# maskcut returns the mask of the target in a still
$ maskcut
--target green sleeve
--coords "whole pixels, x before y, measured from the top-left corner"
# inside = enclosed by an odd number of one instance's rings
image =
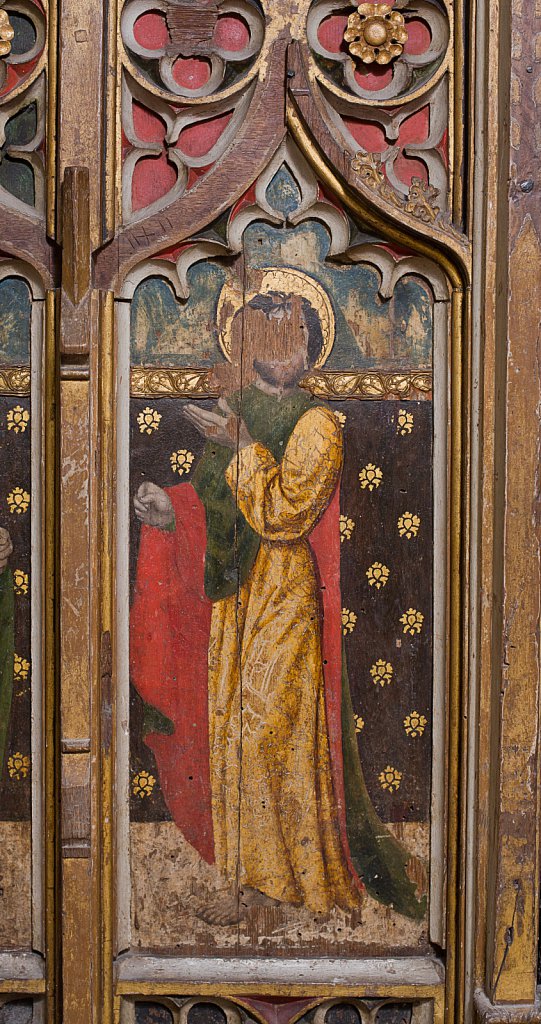
[[[14,601],[13,580],[11,570],[7,568],[0,575],[0,783],[2,775],[13,693],[14,651]]]

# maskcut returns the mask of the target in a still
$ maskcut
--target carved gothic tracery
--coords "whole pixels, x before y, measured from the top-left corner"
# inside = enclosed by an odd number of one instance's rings
[[[0,57],[0,199],[3,204],[34,219],[42,218],[45,207],[44,135],[45,117],[45,95],[46,21],[42,8],[33,0],[9,0],[0,10],[0,34],[2,50]]]
[[[196,5],[177,3],[172,0],[127,0],[122,13],[121,28],[128,66],[132,75],[153,93],[167,99],[182,97],[187,101],[213,96],[220,92],[232,94],[239,83],[248,81],[264,38],[264,21],[257,6],[249,0],[224,0]]]

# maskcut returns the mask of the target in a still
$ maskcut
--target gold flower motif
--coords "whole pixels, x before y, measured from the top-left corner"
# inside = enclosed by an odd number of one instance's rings
[[[418,177],[412,177],[408,198],[404,208],[406,212],[411,213],[425,223],[431,224],[437,219],[440,209],[436,204],[437,199],[441,191]]]
[[[14,37],[14,30],[9,20],[7,11],[2,9],[0,12],[0,57],[6,57],[11,52],[11,44]]]
[[[29,585],[29,575],[21,569],[15,569],[13,575],[14,587],[16,595],[24,595],[28,593]]]
[[[10,513],[20,514],[25,513],[28,509],[30,501],[30,494],[21,487],[16,487],[7,495],[7,501]]]
[[[397,524],[400,536],[404,536],[408,539],[417,536],[421,521],[419,516],[406,511],[399,518]]]
[[[347,634],[352,632],[355,627],[357,621],[357,617],[355,613],[343,607],[342,611],[342,615],[343,635],[346,636]]]
[[[30,420],[30,413],[20,405],[18,405],[8,410],[6,419],[8,430],[12,430],[16,433],[24,433]]]
[[[156,781],[155,777],[146,771],[143,770],[133,777],[133,793],[142,799],[152,794]]]
[[[379,774],[379,781],[382,789],[392,792],[399,789],[402,778],[402,772],[389,765]]]
[[[424,615],[420,612],[410,607],[399,619],[403,626],[403,633],[413,635],[421,633],[422,626],[424,619]]]
[[[27,755],[17,752],[8,758],[7,766],[10,777],[19,780],[26,778],[29,774],[31,763],[30,759]]]
[[[349,16],[344,38],[349,45],[349,50],[352,55],[358,57],[366,64],[376,63],[386,65],[401,55],[408,36],[403,15],[385,3],[359,3],[357,11]]]
[[[170,461],[172,469],[181,476],[185,473],[188,474],[195,457],[192,452],[183,449],[172,453],[170,457]]]
[[[349,518],[345,515],[340,515],[340,538],[342,543],[345,540],[349,540],[355,527],[354,521]]]
[[[370,566],[366,572],[366,574],[370,586],[375,586],[378,590],[385,586],[389,578],[390,570],[380,562],[375,562]]]
[[[360,733],[365,725],[364,719],[358,714],[354,714],[355,728],[356,733]]]
[[[137,415],[137,421],[141,433],[151,434],[158,429],[162,416],[157,410],[147,406]]]
[[[359,479],[362,489],[368,488],[371,491],[379,487],[383,478],[383,474],[381,468],[377,467],[373,464],[369,463],[359,472]]]
[[[335,416],[336,418],[339,422],[342,427],[344,427],[346,423],[347,418],[345,413],[339,412],[335,412]]]
[[[391,664],[383,659],[378,659],[371,667],[370,671],[374,684],[382,687],[391,683],[393,675],[393,668]]]
[[[425,716],[416,711],[413,711],[404,718],[404,725],[406,733],[413,738],[422,736],[427,724],[427,720]]]
[[[408,412],[400,408],[397,423],[397,433],[404,436],[412,433],[414,424],[414,420],[413,413]]]
[[[14,678],[18,681],[24,681],[27,679],[30,668],[30,664],[28,660],[21,656],[15,653],[14,656]]]

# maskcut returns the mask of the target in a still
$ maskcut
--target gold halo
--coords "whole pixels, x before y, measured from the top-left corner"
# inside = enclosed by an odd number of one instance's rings
[[[239,286],[228,282],[223,286],[218,300],[217,313],[218,337],[220,347],[227,360],[231,362],[232,332],[232,322],[237,312],[257,294],[275,291],[298,295],[306,299],[314,309],[319,317],[323,338],[323,348],[313,368],[321,368],[328,359],[333,347],[335,338],[335,317],[330,297],[321,284],[310,275],[302,271],[290,268],[276,268],[266,268],[260,287],[255,291],[251,291],[244,295]]]

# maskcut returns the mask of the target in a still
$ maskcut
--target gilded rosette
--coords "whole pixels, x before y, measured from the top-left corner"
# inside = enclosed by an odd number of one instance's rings
[[[360,3],[357,11],[349,16],[344,38],[348,45],[350,54],[366,64],[376,63],[380,65],[386,65],[402,54],[408,35],[403,15],[387,4]]]

